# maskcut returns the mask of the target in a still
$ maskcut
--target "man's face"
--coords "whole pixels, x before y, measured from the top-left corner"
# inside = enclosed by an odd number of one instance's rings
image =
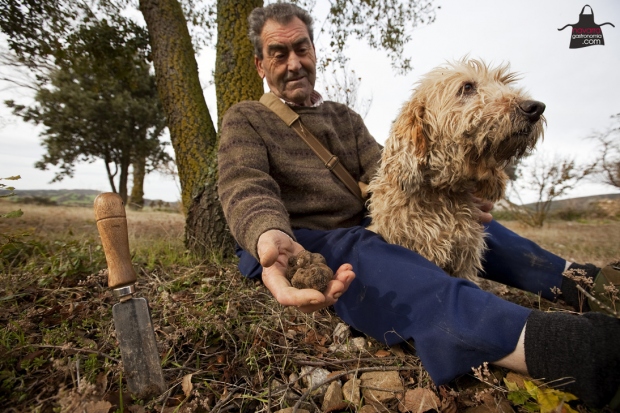
[[[266,78],[269,88],[276,96],[299,105],[310,106],[312,93],[316,78],[316,59],[314,46],[311,41],[306,25],[300,19],[296,17],[287,24],[283,25],[273,20],[267,20],[263,28],[261,35],[263,46],[263,59],[255,58],[255,64],[260,76]]]

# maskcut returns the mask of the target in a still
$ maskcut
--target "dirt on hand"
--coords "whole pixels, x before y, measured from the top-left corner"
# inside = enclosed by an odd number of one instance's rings
[[[311,288],[322,292],[326,289],[327,285],[334,277],[333,271],[327,265],[324,257],[320,254],[311,252],[304,250],[297,255],[289,258],[286,274],[293,287],[300,289]]]

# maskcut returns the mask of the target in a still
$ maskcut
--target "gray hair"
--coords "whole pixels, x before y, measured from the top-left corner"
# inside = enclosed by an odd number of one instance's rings
[[[311,40],[313,43],[313,20],[309,13],[296,5],[288,3],[275,3],[264,7],[255,8],[248,17],[249,35],[250,40],[254,47],[255,54],[259,59],[263,59],[262,43],[261,36],[262,30],[267,20],[274,20],[282,25],[286,25],[295,17],[299,18],[306,26]]]

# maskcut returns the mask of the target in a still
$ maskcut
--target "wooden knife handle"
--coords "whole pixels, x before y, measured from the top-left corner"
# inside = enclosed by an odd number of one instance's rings
[[[102,193],[95,198],[94,203],[94,211],[98,229],[102,243],[108,266],[108,286],[111,288],[117,288],[136,283],[137,276],[131,262],[131,258],[129,247],[127,224],[125,209],[121,198],[118,194],[112,193]]]

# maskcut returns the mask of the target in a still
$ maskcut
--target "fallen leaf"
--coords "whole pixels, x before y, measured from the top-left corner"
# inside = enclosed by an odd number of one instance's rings
[[[321,353],[327,353],[329,351],[328,348],[319,345],[315,345],[314,347],[316,351],[320,352]]]
[[[193,374],[188,374],[183,377],[182,382],[182,389],[186,397],[190,396],[193,389],[192,378]]]
[[[514,382],[509,381],[507,378],[504,378],[504,382],[509,392],[518,391],[520,390],[518,385]]]
[[[375,354],[376,357],[381,358],[387,357],[390,356],[390,352],[389,352],[385,350],[379,349]]]
[[[526,380],[524,384],[528,392],[539,404],[541,413],[554,413],[559,410],[563,413],[578,413],[565,402],[576,400],[578,398],[570,393],[562,392],[558,390],[539,387],[533,383]]]

